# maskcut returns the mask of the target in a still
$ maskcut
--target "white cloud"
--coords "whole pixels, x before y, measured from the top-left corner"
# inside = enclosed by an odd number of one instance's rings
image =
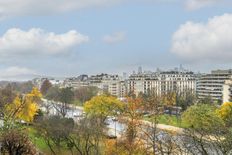
[[[38,15],[47,15],[61,13],[79,10],[88,8],[99,7],[104,7],[129,2],[131,3],[140,2],[142,3],[147,2],[150,4],[149,2],[156,3],[154,4],[161,3],[166,3],[180,1],[178,0],[0,0],[0,19],[3,18],[15,16],[22,16],[29,15],[27,16]]]
[[[0,80],[13,81],[19,81],[28,80],[30,78],[35,77],[37,73],[35,71],[24,67],[13,66],[5,69],[0,70],[1,74],[0,75]]]
[[[185,4],[187,9],[190,10],[194,10],[205,7],[214,5],[215,4],[219,2],[225,2],[225,0],[187,0]]]
[[[11,28],[13,29],[9,29],[6,33],[1,36],[0,37],[0,57],[4,58],[2,57],[22,56],[24,57],[28,55],[43,55],[63,54],[69,52],[73,48],[89,40],[88,37],[81,34],[74,30],[72,30],[66,33],[62,34],[56,34],[52,32],[47,32],[41,29],[37,28],[33,28],[27,31],[15,28]]]
[[[75,10],[79,10],[85,8],[95,7],[106,6],[121,2],[122,0],[71,0],[23,0],[0,0],[0,17],[16,16],[21,15],[32,15],[51,14],[65,12],[67,12]]]
[[[214,18],[210,18],[207,23],[200,23],[188,22],[180,27],[174,34],[172,40],[172,46],[171,51],[182,59],[190,61],[197,61],[204,60],[216,62],[231,62],[232,56],[232,14],[225,14],[221,16],[215,16]]]
[[[103,37],[103,41],[107,43],[111,43],[109,44],[120,42],[125,40],[126,39],[126,35],[125,32],[116,32],[110,35],[106,35]]]

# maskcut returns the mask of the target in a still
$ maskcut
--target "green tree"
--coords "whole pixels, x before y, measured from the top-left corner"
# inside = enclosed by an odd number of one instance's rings
[[[55,106],[58,108],[56,108],[60,114],[64,117],[66,116],[68,108],[71,103],[73,103],[74,98],[74,94],[72,90],[73,89],[66,87],[68,88],[62,88],[59,95],[59,99],[58,101],[62,104]]]
[[[218,155],[225,154],[230,154],[232,150],[230,144],[231,146],[231,133],[225,125],[223,121],[217,114],[215,106],[207,104],[199,104],[201,105],[196,105],[192,106],[186,110],[183,114],[183,121],[185,121],[189,125],[188,129],[186,129],[183,136],[185,137],[184,140],[183,139],[186,149],[192,154],[196,154],[209,155],[213,153],[211,152],[218,154]],[[190,143],[192,145],[187,145]]]
[[[64,147],[63,143],[67,144],[68,143],[68,139],[70,135],[73,131],[74,126],[74,122],[73,119],[67,118],[62,118],[58,116],[52,116],[50,117],[44,118],[44,119],[39,121],[37,124],[36,128],[39,136],[43,137],[44,141],[48,146],[53,154],[56,154],[56,150],[54,147],[55,145],[57,149],[58,147],[59,154],[61,148]]]
[[[220,127],[224,125],[223,121],[222,120],[216,113],[216,107],[206,104],[197,104],[199,105],[194,105],[190,107],[183,113],[182,118],[185,123],[191,128],[201,131],[209,132],[217,130]]]

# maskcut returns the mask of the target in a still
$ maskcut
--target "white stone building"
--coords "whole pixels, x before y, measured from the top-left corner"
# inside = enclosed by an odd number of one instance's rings
[[[190,91],[195,92],[196,88],[196,77],[194,73],[192,72],[169,71],[168,71],[166,72],[147,73],[137,74],[133,74],[129,77],[128,86],[128,92],[132,92],[136,95],[137,95],[141,92],[142,93],[149,93],[149,91],[153,91],[155,93],[159,95],[164,94],[170,92],[183,93],[187,91]]]

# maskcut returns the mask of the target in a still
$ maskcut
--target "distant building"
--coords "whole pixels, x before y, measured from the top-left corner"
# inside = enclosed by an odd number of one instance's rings
[[[229,80],[232,74],[232,70],[231,69],[229,70],[217,70],[211,71],[211,74],[207,74],[203,75],[198,79],[197,84],[197,94],[199,99],[203,99],[204,98],[209,97],[216,102],[222,102],[223,100],[223,85],[224,85],[226,80]]]
[[[136,95],[137,95],[141,92],[142,93],[148,93],[152,91],[158,95],[164,94],[170,92],[183,93],[189,90],[190,91],[195,92],[196,88],[196,77],[194,73],[192,72],[169,71],[168,71],[164,72],[147,73],[141,74],[133,74],[129,77],[128,84],[128,92],[132,92]]]
[[[32,84],[34,85],[39,89],[40,89],[42,85],[45,80],[49,80],[50,83],[54,86],[58,86],[58,87],[62,86],[63,82],[63,80],[61,80],[53,78],[49,78],[43,77],[45,78],[36,78],[32,80]]]
[[[81,75],[77,77],[67,78],[65,79],[63,85],[65,87],[72,87],[73,89],[77,89],[81,87],[85,87],[89,86],[88,75]]]
[[[124,80],[122,80],[122,77],[117,76],[119,75],[99,74],[101,75],[96,75],[92,76],[89,78],[89,82],[91,86],[95,86],[99,88],[102,92],[107,92],[114,96],[119,97],[125,97],[127,90],[126,85]]]

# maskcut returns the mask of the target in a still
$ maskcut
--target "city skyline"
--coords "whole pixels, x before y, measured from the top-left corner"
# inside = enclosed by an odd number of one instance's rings
[[[232,25],[231,1],[227,0],[220,1],[216,0],[208,0],[204,1],[196,0],[188,0],[185,2],[178,0],[170,0],[122,1],[112,0],[110,3],[105,0],[79,0],[61,1],[57,4],[55,0],[36,2],[38,1],[17,0],[6,1],[0,0],[0,21],[1,25],[0,34],[0,60],[1,64],[0,71],[0,80],[13,79],[29,79],[31,75],[42,75],[64,77],[73,76],[82,74],[115,73],[131,72],[141,66],[146,70],[153,70],[160,68],[165,70],[170,69],[181,64],[188,69],[197,72],[209,72],[214,69],[227,69],[231,68],[232,48],[232,32],[230,28]]]

